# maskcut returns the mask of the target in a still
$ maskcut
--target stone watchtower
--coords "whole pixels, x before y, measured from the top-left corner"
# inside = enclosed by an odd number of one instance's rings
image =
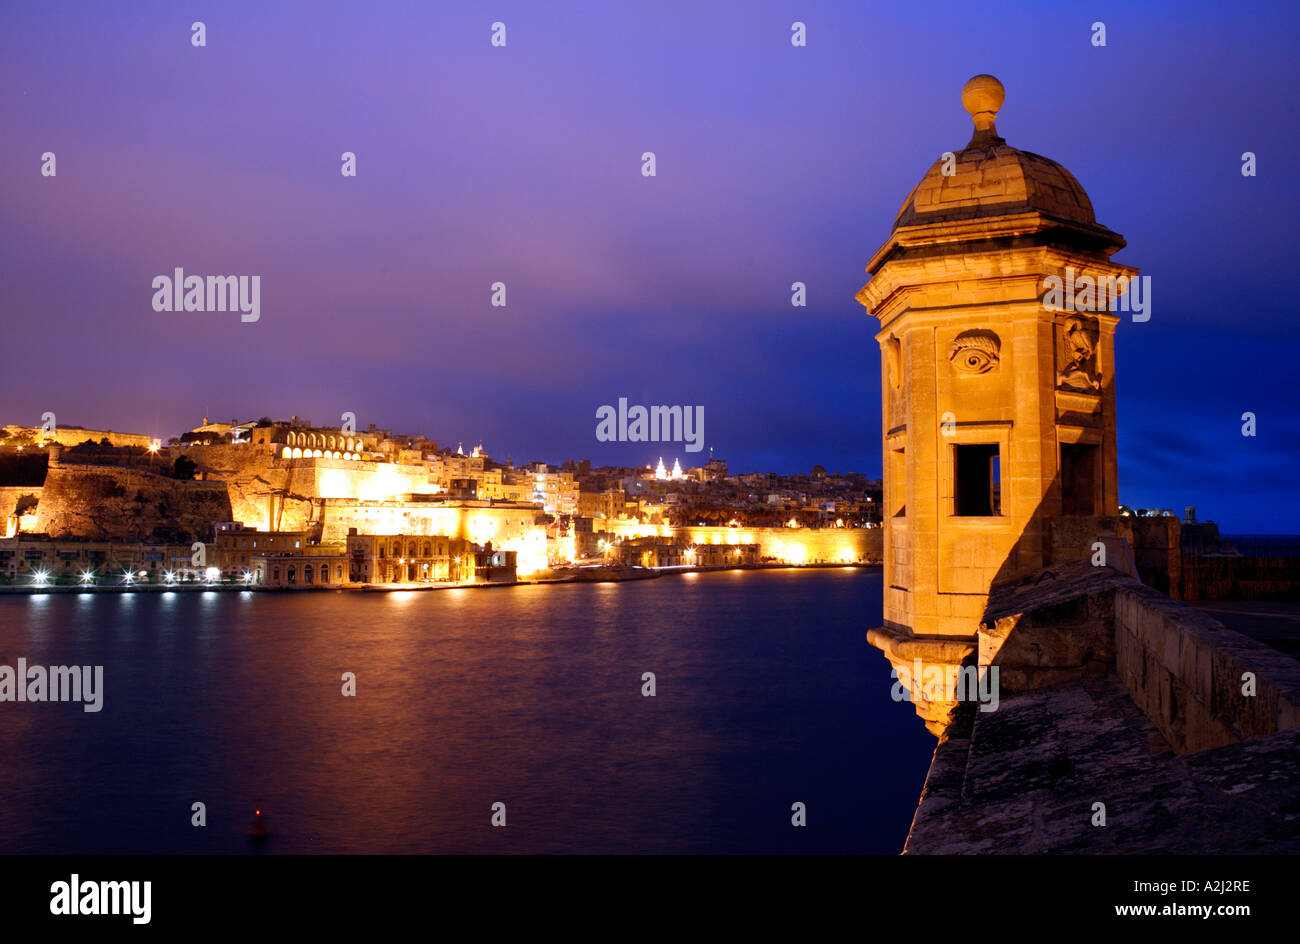
[[[872,278],[856,297],[880,323],[884,497],[884,625],[868,635],[896,666],[939,665],[954,667],[969,659],[992,582],[1043,567],[1053,558],[1052,518],[1116,514],[1117,502],[1113,333],[1118,320],[1105,304],[1083,311],[1098,295],[1082,296],[1068,308],[1046,293],[1052,276],[1067,284],[1125,286],[1138,270],[1108,261],[1125,240],[1096,222],[1089,198],[1073,176],[1055,161],[1007,145],[993,124],[1006,93],[997,78],[980,74],[965,84],[961,101],[974,120],[975,133],[964,149],[939,158],[904,201],[889,237],[866,264]],[[953,703],[949,698],[927,698],[912,688],[913,701],[933,732],[941,732]]]

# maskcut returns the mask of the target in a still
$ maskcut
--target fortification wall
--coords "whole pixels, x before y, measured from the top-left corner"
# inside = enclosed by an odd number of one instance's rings
[[[21,499],[34,499],[39,502],[43,491],[41,486],[0,486],[0,519],[17,514],[17,508]],[[30,501],[23,501],[26,506]]]
[[[1112,516],[1066,516],[1049,519],[1050,547],[1049,562],[1091,560],[1094,554],[1094,541],[1103,540],[1110,553],[1118,549],[1106,538],[1118,538],[1126,542],[1136,568],[1136,576],[1145,584],[1176,598],[1180,597],[1182,581],[1181,528],[1179,519],[1172,517]]]
[[[150,436],[143,434],[115,432],[111,430],[99,430],[57,426],[53,432],[48,432],[39,427],[28,427],[8,425],[3,428],[4,433],[11,436],[18,433],[29,433],[36,442],[54,442],[66,447],[76,446],[88,440],[99,443],[106,438],[112,446],[128,446],[148,448],[153,440]]]
[[[217,482],[182,481],[140,470],[108,466],[66,465],[59,463],[50,465],[33,522],[23,530],[55,536],[119,540],[147,540],[176,543],[210,539],[212,522],[230,519],[230,504],[224,484]]]
[[[490,542],[496,550],[514,551],[518,556],[518,573],[532,573],[545,567],[547,562],[546,531],[538,522],[541,510],[531,505],[443,504],[411,502],[366,502],[343,499],[326,499],[321,502],[321,536],[323,541],[345,542],[349,528],[356,527],[361,534],[446,535],[484,545]]]
[[[1170,599],[1147,587],[1119,589],[1115,604],[1116,671],[1137,703],[1179,754],[1200,751],[1300,726],[1300,662],[1225,627],[1207,614]]]
[[[622,538],[652,536],[677,537],[695,544],[759,544],[759,558],[772,558],[793,563],[880,563],[883,559],[884,528],[741,528],[692,526],[678,528],[668,525],[643,524],[635,522],[613,521],[594,525],[597,530],[605,529]]]
[[[184,455],[197,464],[197,476],[203,481],[223,483],[227,491],[231,518],[263,530],[305,530],[312,518],[312,506],[309,495],[296,493],[289,468],[276,466],[271,445],[177,446],[168,451],[171,459]]]
[[[1058,563],[1022,579],[995,585],[981,630],[978,665],[990,674],[999,697],[989,704],[962,697],[943,728],[904,851],[911,853],[1251,853],[1293,851],[1300,840],[1300,796],[1294,786],[1300,735],[1300,662],[1226,628],[1206,614],[1112,569],[1082,561]],[[1078,813],[1099,796],[1124,828],[1098,829],[1090,816]]]
[[[394,499],[403,494],[426,494],[434,492],[426,466],[366,461],[316,458],[282,459],[278,454],[280,448],[270,443],[189,447],[173,449],[173,455],[185,454],[197,464],[201,479],[224,482],[228,488],[233,519],[264,530],[307,530],[319,524],[321,499],[346,498],[374,501]]]
[[[1075,681],[1084,674],[1113,673],[1176,752],[1191,753],[1277,733],[1300,725],[1300,661],[1227,628],[1203,611],[1189,606],[1108,567],[1095,567],[1081,561],[1055,565],[1019,581],[995,585],[979,636],[979,665],[999,667],[1002,690],[1012,694]]]

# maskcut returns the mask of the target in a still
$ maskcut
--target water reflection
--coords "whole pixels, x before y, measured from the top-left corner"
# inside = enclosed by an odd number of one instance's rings
[[[616,584],[574,584],[393,594],[145,594],[73,601],[0,598],[0,664],[22,654],[33,664],[104,664],[105,708],[95,716],[66,705],[0,705],[0,739],[23,766],[0,765],[0,852],[246,852],[249,811],[273,809],[276,823],[267,852],[439,852],[898,851],[934,745],[913,713],[891,702],[888,664],[865,644],[863,613],[880,612],[880,573],[835,571],[707,574]],[[183,820],[196,798],[208,803],[208,828],[178,829],[157,811],[177,808]],[[825,829],[789,827],[790,797],[806,801]],[[486,828],[492,801],[508,804],[509,831]],[[656,674],[656,696],[641,694],[646,671]],[[344,672],[355,673],[356,696],[343,695]]]

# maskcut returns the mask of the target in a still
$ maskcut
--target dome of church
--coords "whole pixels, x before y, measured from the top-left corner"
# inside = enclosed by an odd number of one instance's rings
[[[966,83],[962,96],[963,105],[972,117],[976,130],[969,144],[950,161],[940,157],[908,195],[895,220],[894,228],[1037,211],[1065,222],[1097,226],[1090,199],[1073,175],[1058,163],[1039,155],[1011,147],[998,135],[993,121],[1006,96],[1002,84],[992,76],[979,74]]]

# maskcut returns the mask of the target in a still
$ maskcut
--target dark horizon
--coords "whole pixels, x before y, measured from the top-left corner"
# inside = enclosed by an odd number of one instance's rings
[[[1153,3],[1114,12],[1008,3],[864,10],[851,3],[667,5],[618,11],[582,3],[544,10],[509,1],[488,12],[394,4],[389,15],[332,4],[185,12],[156,1],[109,12],[60,3],[12,11],[0,43],[0,116],[11,144],[0,153],[6,376],[0,422],[39,425],[43,411],[82,426],[173,436],[201,422],[299,415],[325,427],[348,410],[367,423],[524,462],[590,459],[594,465],[703,464],[710,448],[735,471],[880,473],[879,362],[874,320],[853,299],[905,196],[941,152],[963,147],[972,132],[959,89],[976,72],[998,75],[1008,92],[997,126],[1010,145],[1059,160],[1088,191],[1099,221],[1128,239],[1116,258],[1153,278],[1153,318],[1117,329],[1120,503],[1197,512],[1230,532],[1300,532],[1294,484],[1300,424],[1292,410],[1290,235],[1300,202],[1284,165],[1296,142],[1293,43],[1300,11],[1279,1],[1230,18],[1214,3]],[[706,418],[704,451],[595,440],[596,408],[625,397],[638,404],[702,404]],[[243,325],[236,313],[155,313],[150,280],[179,266],[191,273],[261,275],[261,320]],[[807,283],[808,308],[790,307],[791,282]],[[808,47],[790,46],[790,23],[807,23]],[[508,283],[507,308],[488,304],[493,282]],[[489,45],[491,22],[507,23],[507,47]],[[357,177],[339,175],[341,152],[357,153]],[[40,154],[57,154],[57,177],[40,177]],[[1106,21],[1107,46],[1091,46],[1089,24]],[[207,47],[189,44],[192,20],[206,23]],[[655,150],[657,177],[640,176],[640,155]],[[1242,152],[1258,155],[1258,177],[1241,176]],[[1258,436],[1241,436],[1243,412],[1257,414]]]

